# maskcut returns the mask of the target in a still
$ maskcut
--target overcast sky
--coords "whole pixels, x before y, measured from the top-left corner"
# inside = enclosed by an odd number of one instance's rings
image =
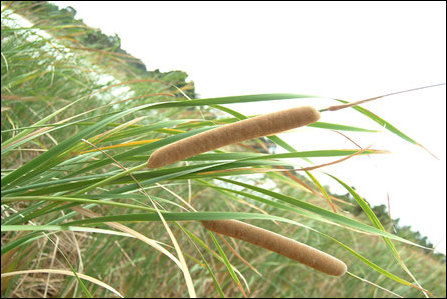
[[[159,69],[163,71],[181,70],[187,72],[201,98],[258,93],[287,92],[317,95],[353,101],[416,87],[446,82],[446,2],[209,2],[57,1],[60,7],[71,6],[77,10],[76,18],[82,18],[87,25],[98,28],[110,35],[117,33],[122,41],[122,48],[144,62],[149,70]],[[363,147],[373,144],[373,148],[391,150],[393,154],[368,157],[356,157],[341,164],[315,171],[315,175],[325,183],[331,184],[331,191],[346,193],[324,175],[322,171],[333,174],[352,186],[372,204],[386,204],[389,195],[392,218],[400,218],[400,225],[410,225],[424,235],[445,254],[446,230],[446,86],[442,86],[385,98],[363,105],[429,149],[439,160],[421,148],[411,144],[390,133],[372,134],[346,134]],[[351,142],[339,134],[306,127],[280,136],[300,150],[348,148],[356,148]],[[320,108],[335,104],[332,100],[315,100],[309,101],[296,100],[250,105],[231,105],[234,109],[249,115],[269,112],[297,105],[310,104]],[[321,121],[381,129],[377,124],[350,109],[323,113]]]

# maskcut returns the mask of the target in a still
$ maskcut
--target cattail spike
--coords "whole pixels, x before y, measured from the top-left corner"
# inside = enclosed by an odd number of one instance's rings
[[[275,252],[304,264],[324,273],[335,276],[341,276],[345,274],[347,270],[346,264],[338,259],[326,253],[299,242],[270,231],[236,220],[212,220],[210,221],[202,221],[203,226],[209,230],[225,235],[242,240]]]
[[[196,155],[205,152],[228,145],[259,137],[271,135],[284,131],[314,123],[320,119],[320,113],[314,108],[310,106],[303,106],[280,111],[247,119],[223,126],[173,143],[158,149],[149,157],[148,164],[148,168],[158,168]]]

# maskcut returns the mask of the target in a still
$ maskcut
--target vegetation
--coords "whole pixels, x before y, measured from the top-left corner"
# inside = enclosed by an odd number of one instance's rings
[[[354,188],[335,177],[333,181],[345,187],[347,195],[332,194],[315,179],[310,170],[296,172],[296,166],[285,158],[298,158],[308,162],[316,157],[331,157],[335,160],[359,154],[383,154],[382,150],[332,150],[299,152],[276,136],[260,138],[201,154],[162,168],[148,169],[146,165],[149,155],[164,145],[248,117],[220,105],[233,102],[273,101],[309,97],[297,94],[268,94],[195,100],[193,82],[186,82],[187,74],[179,71],[164,73],[148,71],[142,62],[121,49],[119,36],[110,37],[74,18],[74,9],[60,9],[44,1],[2,3],[1,60],[1,123],[2,283],[2,297],[185,297],[189,296],[210,297],[438,297],[446,297],[446,272],[445,255],[435,255],[426,239],[390,219],[384,207],[370,207]],[[248,243],[209,232],[201,225],[200,220],[237,219],[278,233],[329,253],[346,263],[349,271],[342,277],[328,276],[284,257]],[[360,112],[383,125],[412,144],[413,140],[364,108],[353,106]],[[357,130],[370,134],[370,130],[317,122],[309,130]],[[277,155],[270,150],[279,146],[290,152]],[[24,25],[15,13],[32,22],[32,26]]]

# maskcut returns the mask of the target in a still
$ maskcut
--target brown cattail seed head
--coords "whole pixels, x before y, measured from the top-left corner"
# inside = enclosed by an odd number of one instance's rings
[[[310,106],[302,106],[280,111],[247,119],[223,126],[173,143],[160,148],[153,152],[148,161],[148,168],[158,168],[196,155],[205,152],[227,145],[240,142],[251,139],[275,134],[284,131],[314,123],[320,119],[320,113],[314,108]]]
[[[202,225],[209,230],[245,241],[275,252],[297,261],[327,274],[335,276],[343,276],[347,270],[346,264],[338,259],[326,253],[299,242],[270,231],[261,228],[235,220],[213,220],[211,221],[202,221]]]

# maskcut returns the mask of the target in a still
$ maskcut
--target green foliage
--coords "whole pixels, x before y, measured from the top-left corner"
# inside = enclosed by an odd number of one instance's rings
[[[146,161],[151,152],[165,145],[247,116],[218,105],[233,102],[270,101],[310,97],[297,94],[268,94],[194,100],[193,83],[186,82],[187,74],[179,71],[168,72],[148,71],[142,62],[121,49],[119,36],[107,36],[76,19],[74,9],[61,9],[44,1],[32,2],[3,2],[2,25],[1,95],[2,99],[2,274],[23,270],[68,269],[75,277],[41,273],[2,277],[2,297],[27,296],[80,297],[112,297],[109,285],[127,297],[185,297],[195,293],[200,297],[242,297],[244,293],[251,297],[391,297],[394,293],[409,297],[424,297],[423,293],[415,287],[419,283],[436,296],[445,297],[445,262],[415,244],[431,247],[425,238],[389,219],[383,206],[371,208],[349,194],[339,196],[324,189],[309,172],[291,171],[297,166],[285,159],[292,158],[307,160],[317,157],[346,157],[357,150],[318,150],[299,152],[276,136],[254,140],[200,155],[161,169],[146,169]],[[279,255],[239,241],[208,234],[197,219],[242,219],[323,250],[346,262],[350,273],[340,278],[328,277]],[[317,122],[311,130],[343,130],[370,133],[374,130]],[[26,29],[15,21],[12,11],[28,19],[35,25]],[[406,271],[395,259],[394,248],[411,271]],[[267,149],[284,147],[290,153],[276,155]],[[96,281],[80,278],[77,274],[99,279],[105,286]],[[330,201],[336,202],[338,213],[333,212]],[[185,98],[179,89],[187,93],[192,100]],[[380,154],[371,150],[362,154]],[[398,234],[393,235],[393,222]]]
[[[445,262],[445,255],[437,252],[433,252],[433,244],[429,242],[427,237],[420,234],[420,232],[412,230],[411,226],[403,225],[399,225],[400,218],[392,219],[386,206],[382,204],[372,207],[372,210],[377,217],[386,229],[388,231],[394,231],[395,234],[401,237],[427,248],[423,252],[432,256],[442,262]],[[358,206],[348,206],[347,209],[354,215],[358,216],[362,213],[362,209]],[[355,203],[355,200],[348,193],[342,196],[334,194],[331,194],[349,202]]]
[[[87,51],[89,55],[81,54],[84,59],[88,59],[94,64],[110,70],[113,69],[113,76],[122,81],[128,81],[137,78],[153,79],[162,81],[167,84],[171,84],[183,89],[188,96],[194,97],[194,91],[193,82],[186,82],[187,73],[180,71],[174,71],[162,73],[157,70],[153,71],[147,71],[146,65],[139,59],[126,52],[121,46],[121,38],[117,35],[109,36],[103,33],[98,29],[90,28],[81,20],[75,19],[76,10],[70,7],[59,9],[56,5],[43,1],[25,2],[27,1],[12,1],[11,7],[33,23],[35,28],[42,28],[65,46],[76,51]]]

